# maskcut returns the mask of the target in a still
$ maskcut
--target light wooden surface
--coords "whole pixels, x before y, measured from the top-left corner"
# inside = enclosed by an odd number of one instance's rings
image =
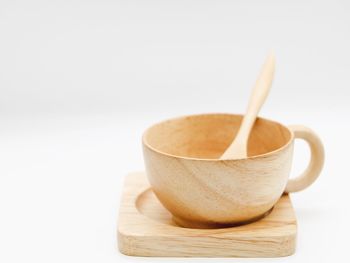
[[[150,189],[149,184],[143,172],[129,174],[126,178],[119,214],[118,225],[118,245],[121,253],[132,256],[179,257],[279,257],[291,255],[295,252],[297,227],[294,211],[288,195],[283,195],[270,214],[260,220],[250,224],[228,228],[206,229],[199,229],[183,228],[176,225],[172,220],[171,214],[163,207]]]
[[[273,53],[270,53],[265,62],[262,68],[259,76],[256,82],[251,95],[246,112],[243,119],[238,132],[233,141],[230,145],[225,151],[221,157],[221,159],[240,159],[248,157],[247,149],[248,141],[250,133],[259,112],[269,93],[272,82],[274,76],[275,66],[275,57]]]
[[[320,174],[324,164],[325,157],[325,153],[323,145],[321,140],[316,133],[312,130],[304,126],[300,125],[292,125],[287,127],[293,132],[295,138],[305,140],[308,144],[310,148],[311,155],[310,156],[310,160],[308,166],[304,172],[299,176],[293,179],[289,179],[285,190],[287,193],[300,191],[306,188],[312,184],[316,180]]]
[[[294,131],[276,122],[258,118],[252,130],[248,145],[248,158],[236,160],[220,160],[221,153],[227,148],[238,129],[243,116],[227,114],[202,114],[174,119],[157,124],[148,129],[143,137],[143,147],[145,164],[147,175],[155,193],[161,202],[175,217],[176,222],[184,226],[206,228],[222,224],[237,224],[255,219],[261,216],[272,208],[285,190],[290,172],[293,156]],[[318,176],[323,162],[321,149],[322,145],[319,140],[313,140],[312,145],[316,146],[317,155],[313,150],[312,160],[316,160],[304,174],[297,180],[298,188],[292,187],[286,190],[301,189],[306,186]],[[303,134],[307,133],[306,139],[316,138],[314,134],[304,129]]]

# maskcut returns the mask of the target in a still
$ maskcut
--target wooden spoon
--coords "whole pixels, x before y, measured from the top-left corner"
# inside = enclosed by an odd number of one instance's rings
[[[269,92],[272,82],[274,74],[275,68],[275,57],[273,53],[270,53],[265,62],[262,68],[259,76],[256,82],[251,95],[245,116],[244,117],[238,132],[235,138],[231,144],[220,158],[221,159],[238,159],[247,158],[247,146],[250,133],[256,119],[257,115],[263,104]]]

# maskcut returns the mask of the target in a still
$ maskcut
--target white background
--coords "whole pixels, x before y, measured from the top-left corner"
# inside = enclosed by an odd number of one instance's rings
[[[296,253],[292,257],[270,260],[275,262],[309,260],[318,261],[343,260],[348,257],[348,237],[350,233],[349,186],[350,78],[350,5],[348,1],[196,1],[192,0],[172,1],[11,1],[0,0],[0,262],[161,262],[165,259],[132,258],[121,255],[116,248],[116,230],[120,197],[124,177],[129,171],[144,170],[140,141],[143,130],[154,122],[179,115],[206,112],[243,112],[252,86],[268,51],[274,48],[277,59],[277,68],[273,89],[260,115],[288,124],[304,124],[314,129],[324,141],[326,152],[326,163],[319,180],[306,191],[292,195],[298,221],[298,244]],[[293,176],[302,171],[308,160],[308,150],[304,143],[296,144]],[[228,262],[263,262],[265,259],[221,259]]]

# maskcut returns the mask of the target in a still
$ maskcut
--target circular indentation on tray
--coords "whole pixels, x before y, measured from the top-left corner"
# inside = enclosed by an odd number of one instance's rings
[[[273,209],[272,208],[264,214],[247,221],[239,223],[231,224],[213,224],[196,227],[194,227],[194,224],[186,222],[186,223],[179,221],[179,219],[174,219],[179,223],[177,224],[174,222],[172,214],[162,205],[150,187],[139,195],[136,201],[136,206],[139,212],[145,216],[158,222],[168,225],[179,227],[191,228],[202,229],[211,229],[209,228],[216,229],[223,228],[236,227],[249,224],[259,220],[270,214]]]
[[[143,192],[139,195],[136,201],[136,206],[140,213],[152,219],[165,224],[169,225],[178,226],[173,222],[171,213],[167,210],[164,207],[157,198],[151,188],[149,188]]]

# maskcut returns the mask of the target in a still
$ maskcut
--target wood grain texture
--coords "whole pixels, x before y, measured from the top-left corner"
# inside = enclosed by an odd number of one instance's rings
[[[226,114],[206,114],[186,117],[163,122],[150,128],[143,137],[143,148],[146,171],[149,181],[156,195],[163,205],[174,215],[177,222],[183,226],[207,228],[221,224],[237,224],[259,218],[271,209],[283,193],[288,179],[292,161],[293,146],[292,133],[281,125],[275,122],[258,118],[251,133],[248,151],[250,158],[235,160],[219,160],[223,151],[231,141],[227,138],[232,138],[239,127],[241,116]]]
[[[174,216],[176,222],[183,226],[201,228],[208,228],[226,224],[239,224],[257,219],[262,216],[272,208],[286,189],[292,164],[294,140],[295,136],[306,139],[312,147],[312,156],[310,165],[306,172],[290,183],[287,191],[301,190],[306,187],[316,179],[321,170],[323,162],[322,144],[315,134],[304,128],[290,130],[288,127],[273,121],[261,118],[257,119],[249,137],[248,150],[248,158],[240,159],[221,160],[220,156],[231,142],[238,128],[243,116],[228,114],[202,114],[182,117],[162,122],[154,125],[145,132],[143,138],[143,149],[146,173],[153,190],[160,201]]]
[[[262,219],[253,223],[240,226],[226,228],[204,229],[183,228],[176,225],[172,220],[171,214],[163,207],[153,193],[143,172],[129,174],[126,179],[119,213],[118,228],[118,244],[120,252],[127,255],[134,256],[177,257],[279,257],[291,255],[295,250],[297,228],[295,214],[288,195],[283,195],[277,203],[271,213]]]

